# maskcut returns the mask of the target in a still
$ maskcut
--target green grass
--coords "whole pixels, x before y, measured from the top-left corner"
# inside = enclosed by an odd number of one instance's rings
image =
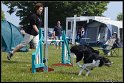
[[[86,76],[85,75],[86,72],[83,72],[81,76],[78,76],[79,69],[76,64],[75,62],[73,67],[54,66],[51,65],[57,63],[61,62],[61,49],[57,50],[56,50],[54,46],[50,46],[49,48],[48,55],[48,61],[49,67],[54,69],[54,71],[50,72],[36,72],[34,75],[30,70],[31,66],[31,62],[32,52],[36,51],[34,49],[28,52],[16,52],[14,56],[9,62],[6,57],[7,55],[7,53],[6,52],[2,52],[1,55],[1,81],[4,82],[98,82],[111,81],[122,82],[123,78],[123,64],[122,50],[123,48],[118,49],[120,50],[119,56],[107,57],[113,62],[114,62],[111,67],[105,67],[107,66],[100,67],[95,68],[88,77]],[[102,51],[100,51],[101,55],[103,54]],[[95,49],[97,49],[96,47]]]

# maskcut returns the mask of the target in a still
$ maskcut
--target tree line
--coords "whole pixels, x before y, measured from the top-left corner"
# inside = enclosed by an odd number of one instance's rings
[[[19,25],[23,25],[25,30],[29,23],[28,17],[29,19],[29,16],[35,11],[33,10],[36,3],[41,3],[45,6],[43,7],[48,7],[48,19],[49,19],[48,21],[49,27],[54,27],[56,24],[57,20],[60,20],[63,27],[65,28],[66,22],[66,17],[72,17],[76,14],[78,16],[103,16],[102,13],[107,10],[107,3],[108,5],[109,1],[25,1],[27,2],[21,1],[3,1],[2,3],[9,7],[8,13],[11,14],[15,12],[16,12],[16,16],[18,16],[20,18],[21,22],[20,21]],[[42,14],[42,20],[44,24],[44,14]]]

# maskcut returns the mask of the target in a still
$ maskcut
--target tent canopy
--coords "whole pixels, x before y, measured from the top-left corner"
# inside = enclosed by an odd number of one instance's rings
[[[114,25],[118,30],[117,29],[118,36],[120,39],[120,34],[119,29],[122,28],[122,21],[118,21],[112,20],[110,18],[98,16],[81,16],[79,17],[67,17],[66,20],[66,35],[69,36],[69,30],[68,29],[69,25],[68,27],[68,22],[71,22],[71,28],[70,29],[73,33],[75,29],[73,28],[75,28],[74,25],[77,25],[75,23],[81,21],[87,21],[87,23],[91,22],[89,21],[92,20],[102,23],[106,25],[110,32],[110,35],[112,35],[114,27],[113,29]],[[72,37],[73,41],[76,37],[74,36]],[[72,34],[75,35],[76,35],[76,31],[75,33]],[[76,21],[77,22],[75,22],[75,21]]]
[[[18,46],[19,42],[20,44],[23,39],[23,37],[19,30],[20,29],[11,23],[5,20],[1,20],[1,26],[2,40],[2,51],[9,51],[15,48],[17,44]],[[23,48],[18,51],[28,51],[26,47]]]
[[[87,21],[87,23],[90,19],[95,20],[99,22],[101,22],[106,24],[110,24],[118,27],[118,28],[122,28],[123,24],[122,26],[122,21],[118,21],[112,20],[110,18],[98,16],[79,16],[81,17],[76,17],[76,21]],[[67,17],[66,20],[67,21],[69,22],[70,20],[70,22],[73,21],[74,21],[74,17]]]

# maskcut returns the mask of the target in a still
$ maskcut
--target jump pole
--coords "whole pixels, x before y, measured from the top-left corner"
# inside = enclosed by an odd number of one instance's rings
[[[48,41],[47,43],[48,35],[48,7],[45,7],[44,14],[44,31],[45,29],[44,34],[44,56],[46,61],[45,64],[44,69],[47,73],[48,71],[48,60],[47,62],[48,58]]]
[[[32,73],[35,73],[37,68],[45,67],[44,66],[43,60],[42,49],[42,45],[43,37],[41,33],[42,33],[42,32],[41,28],[39,31],[40,35],[39,33],[39,40],[37,48],[36,46],[36,51],[32,53]]]
[[[50,41],[61,42],[64,44],[62,45],[62,62],[63,64],[67,64],[67,63],[70,64],[70,53],[69,52],[67,52],[67,48],[69,50],[69,46],[68,46],[68,43],[67,43],[66,36],[65,36],[65,32],[63,31],[63,34],[62,37],[64,38],[62,40],[48,40],[48,7],[45,7],[45,11],[44,11],[44,14],[45,16],[44,16],[44,56],[46,58],[45,60],[46,60],[45,66],[46,68],[45,69],[46,69],[46,71],[48,70],[48,61],[47,60],[48,60],[48,42],[50,42]],[[68,60],[65,60],[65,58]],[[68,54],[68,55],[67,54]],[[67,56],[66,55],[67,55]],[[67,58],[66,57],[67,57]]]
[[[75,39],[76,35],[75,37],[76,33],[76,21],[77,15],[74,15],[73,28],[73,32],[72,36],[73,34],[72,39],[72,45],[75,45]],[[73,62],[72,60],[73,63],[73,67],[74,65],[74,55],[73,58]]]
[[[42,29],[39,29],[39,40],[37,48],[36,46],[36,51],[32,53],[32,73],[35,73],[38,68],[41,70],[45,71],[43,72],[48,72],[48,63],[47,59],[48,61],[47,50],[48,50],[47,45],[47,39],[45,39],[47,35],[48,29],[47,31],[48,27],[48,7],[45,7],[44,14],[44,26],[46,33],[45,31],[44,43],[45,41],[44,48],[43,50],[43,43],[42,45],[43,39]],[[44,58],[43,59],[43,53],[44,53]],[[45,61],[44,63],[44,59],[45,58]],[[44,49],[44,52],[43,51]]]
[[[77,15],[74,15],[74,20],[73,24],[74,22],[73,27],[73,31],[72,42],[73,46],[75,44],[75,40],[76,28],[76,19]]]

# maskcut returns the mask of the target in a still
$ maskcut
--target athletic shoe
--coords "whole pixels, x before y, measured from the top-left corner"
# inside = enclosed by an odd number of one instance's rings
[[[13,55],[13,54],[10,50],[8,53],[7,59],[10,60]]]

